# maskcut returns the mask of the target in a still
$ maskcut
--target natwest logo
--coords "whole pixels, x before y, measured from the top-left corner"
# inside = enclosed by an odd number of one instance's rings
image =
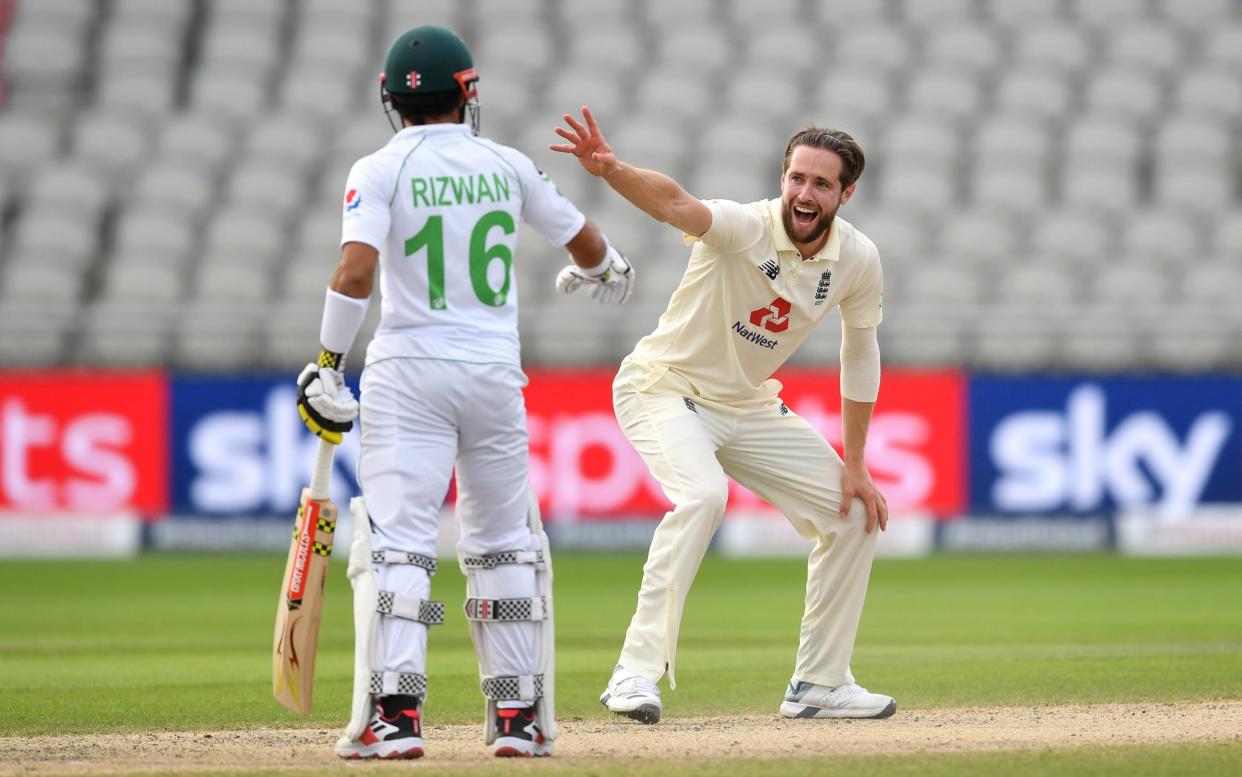
[[[777,297],[765,307],[757,309],[751,312],[749,320],[752,325],[762,327],[772,332],[782,332],[787,330],[789,323],[788,318],[791,308],[791,304],[783,298]]]
[[[155,374],[99,375],[34,373],[9,375],[0,381],[0,509],[39,512],[68,510],[86,512],[130,510],[152,513],[166,509],[163,445],[166,429],[164,382]]]

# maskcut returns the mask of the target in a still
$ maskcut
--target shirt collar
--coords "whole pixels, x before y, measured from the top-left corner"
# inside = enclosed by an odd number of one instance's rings
[[[785,230],[781,212],[781,202],[779,197],[769,201],[769,205],[772,223],[773,242],[778,252],[787,251],[797,253],[801,259],[800,251],[792,242]],[[839,260],[841,239],[840,238],[839,219],[834,218],[829,230],[829,237],[822,249],[806,261],[826,260],[835,262]]]
[[[467,134],[471,132],[470,125],[463,123],[441,123],[433,124],[417,125],[403,128],[394,135],[394,139],[402,139],[417,135],[429,136],[440,135],[446,135]]]

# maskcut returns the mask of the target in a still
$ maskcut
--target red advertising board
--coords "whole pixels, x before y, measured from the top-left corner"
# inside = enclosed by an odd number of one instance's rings
[[[6,372],[0,375],[0,509],[27,513],[68,512],[78,513],[132,511],[150,515],[167,510],[167,382],[161,372],[59,372]]]
[[[615,515],[645,517],[665,513],[669,504],[616,423],[611,406],[611,370],[560,371],[528,370],[532,382],[526,392],[531,441],[531,478],[545,515],[550,519]],[[894,512],[950,513],[962,509],[965,497],[964,378],[954,371],[886,371],[884,375],[881,394],[870,428],[867,451],[869,467]],[[784,370],[778,376],[784,385],[781,395],[787,405],[821,431],[829,442],[840,448],[840,396],[836,370]],[[771,509],[748,491],[732,483],[729,508],[751,510]]]

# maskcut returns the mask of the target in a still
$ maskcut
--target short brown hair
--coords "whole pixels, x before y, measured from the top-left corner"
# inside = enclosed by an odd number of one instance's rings
[[[812,124],[791,136],[785,152],[782,169],[783,175],[788,169],[793,151],[797,146],[809,146],[835,152],[842,160],[841,185],[843,189],[855,183],[861,176],[865,166],[865,155],[856,140],[845,131],[819,128]]]

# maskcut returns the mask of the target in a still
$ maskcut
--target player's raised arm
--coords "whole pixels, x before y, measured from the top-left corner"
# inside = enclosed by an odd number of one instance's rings
[[[583,106],[583,122],[566,113],[563,118],[568,127],[556,127],[555,132],[569,142],[549,145],[551,150],[574,155],[587,172],[604,180],[616,191],[637,207],[656,220],[669,224],[690,235],[700,237],[710,228],[712,220],[711,212],[703,202],[689,194],[672,178],[657,171],[635,167],[620,161],[605,139],[589,107]]]

